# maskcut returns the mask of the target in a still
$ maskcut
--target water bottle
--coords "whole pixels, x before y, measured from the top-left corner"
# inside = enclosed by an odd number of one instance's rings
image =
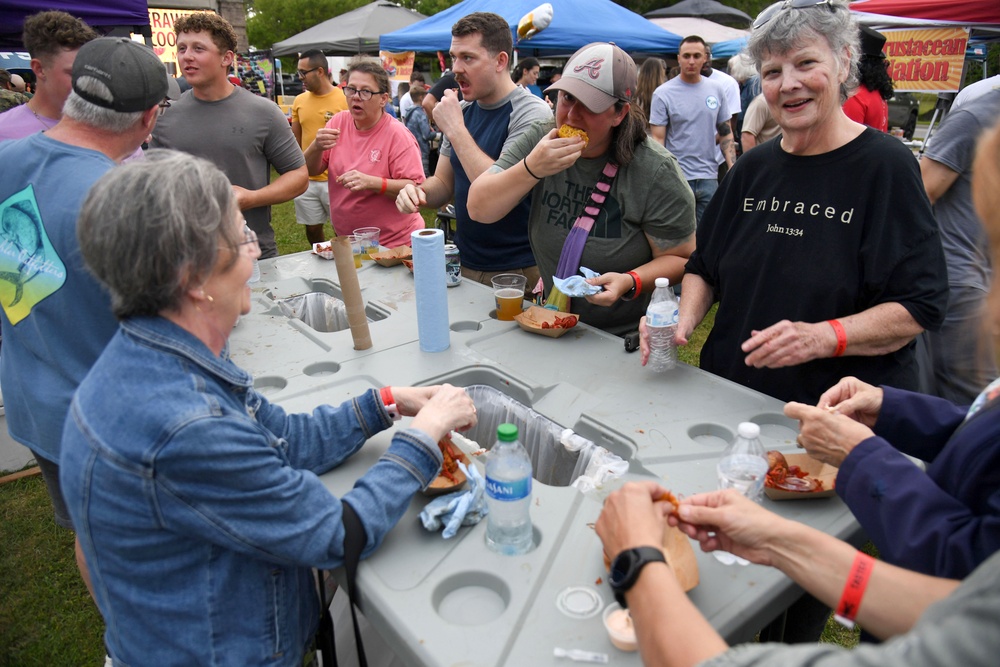
[[[736,440],[727,447],[717,465],[717,472],[719,483],[719,489],[735,488],[746,497],[756,502],[760,501],[766,474],[768,470],[767,455],[759,439],[760,431],[759,425],[749,422],[743,422],[738,425]],[[718,560],[727,565],[738,563],[746,566],[749,562],[728,552],[716,551],[712,552]]]
[[[646,312],[646,325],[649,332],[650,354],[646,365],[654,372],[663,372],[674,368],[677,362],[677,350],[674,341],[679,315],[679,304],[667,278],[662,277],[655,279],[655,288]]]
[[[486,492],[488,505],[486,543],[489,548],[504,555],[520,555],[528,552],[533,546],[532,526],[530,516],[532,476],[532,464],[527,452],[518,439],[517,425],[504,423],[497,428],[497,440],[487,454],[486,463]]]

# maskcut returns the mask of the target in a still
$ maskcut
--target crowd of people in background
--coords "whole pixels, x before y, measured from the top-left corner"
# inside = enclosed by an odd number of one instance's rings
[[[290,201],[310,243],[375,225],[385,247],[403,246],[425,223],[420,210],[454,206],[463,277],[486,285],[500,272],[525,275],[525,292],[617,336],[639,329],[642,365],[650,353],[643,316],[657,277],[682,287],[675,344],[684,345],[713,308],[715,322],[700,352],[701,369],[784,401],[807,453],[839,469],[836,489],[881,554],[858,620],[880,641],[845,656],[833,646],[728,646],[680,588],[668,565],[652,558],[625,591],[646,665],[882,664],[905,649],[907,664],[992,664],[1000,645],[1000,411],[994,331],[1000,314],[991,261],[1000,257],[1000,90],[984,81],[961,95],[919,160],[888,129],[887,101],[893,93],[879,32],[858,24],[844,0],[775,3],[755,17],[746,49],[722,69],[713,66],[710,44],[696,34],[681,39],[673,68],[660,56],[637,61],[613,43],[588,43],[557,69],[532,57],[516,59],[508,20],[487,11],[465,15],[452,26],[451,67],[434,83],[418,69],[395,89],[378,61],[358,57],[335,75],[319,49],[300,53],[295,70],[303,86],[287,119],[277,105],[232,83],[237,40],[231,23],[211,12],[195,12],[174,22],[183,95],[152,50],[126,38],[104,37],[61,10],[42,12],[25,20],[23,40],[32,62],[29,80],[0,69],[0,259],[16,268],[5,272],[0,373],[10,434],[36,454],[58,525],[75,532],[76,564],[107,625],[108,664],[198,664],[224,653],[240,664],[303,664],[320,618],[311,570],[342,565],[345,516],[358,518],[369,555],[441,466],[440,437],[477,421],[466,392],[449,386],[383,388],[309,415],[290,415],[253,390],[251,376],[227,359],[228,332],[250,307],[248,282],[256,259],[278,256],[270,207]],[[861,557],[848,544],[769,513],[731,491],[697,495],[668,508],[658,483],[625,484],[609,496],[596,528],[608,556],[623,567],[675,526],[702,545],[782,570],[808,593],[794,605],[786,638],[813,640]],[[415,417],[350,493],[335,499],[315,476],[341,463],[398,414]],[[596,271],[593,294],[568,298],[554,284],[585,266]],[[135,397],[155,394],[159,402],[135,406]]]

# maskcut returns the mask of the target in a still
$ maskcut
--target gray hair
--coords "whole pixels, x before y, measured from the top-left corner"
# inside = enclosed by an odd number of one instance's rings
[[[185,291],[207,279],[215,267],[221,245],[231,250],[230,266],[238,260],[240,241],[231,223],[238,210],[236,200],[227,177],[208,160],[171,150],[149,150],[144,159],[113,168],[92,187],[82,207],[77,228],[77,236],[83,257],[90,271],[110,290],[113,312],[119,319],[160,313],[178,308]]]
[[[86,100],[72,89],[63,107],[63,113],[70,118],[94,128],[118,134],[128,131],[140,120],[144,112],[119,112],[109,108],[102,107]],[[86,93],[105,99],[110,103],[113,99],[110,91],[102,81],[90,76],[80,76],[74,84]]]
[[[858,26],[857,22],[844,0],[829,0],[828,3],[802,8],[788,8],[778,12],[767,22],[752,31],[746,49],[758,72],[767,53],[784,54],[819,37],[823,37],[841,64],[840,56],[846,52],[849,64],[847,78],[840,88],[841,103],[845,102],[858,86],[858,64],[861,53]]]
[[[744,50],[729,59],[728,64],[729,73],[740,83],[743,84],[752,77],[757,74],[757,69],[751,60],[749,55]]]

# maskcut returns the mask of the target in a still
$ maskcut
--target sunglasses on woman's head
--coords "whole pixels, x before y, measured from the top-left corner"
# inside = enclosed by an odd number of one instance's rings
[[[755,30],[763,26],[781,12],[787,9],[799,9],[813,7],[822,5],[826,5],[831,12],[836,12],[837,6],[833,0],[784,0],[768,7],[759,14],[752,24],[752,30]]]

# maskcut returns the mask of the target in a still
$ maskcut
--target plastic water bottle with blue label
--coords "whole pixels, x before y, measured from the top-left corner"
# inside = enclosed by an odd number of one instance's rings
[[[650,352],[647,365],[653,372],[662,372],[675,368],[677,361],[677,350],[674,340],[679,317],[679,304],[667,278],[661,277],[655,279],[655,288],[646,312],[646,326],[649,333]]]
[[[768,469],[767,455],[759,439],[760,429],[758,423],[744,422],[738,425],[737,438],[727,447],[717,465],[717,472],[719,483],[719,489],[735,488],[742,494],[755,502],[759,502],[762,494],[764,482]],[[712,552],[717,560],[727,565],[737,564],[748,565],[749,561],[724,551]]]
[[[532,467],[530,457],[518,438],[518,430],[516,424],[500,424],[497,430],[497,440],[489,451],[486,458],[486,492],[488,505],[486,543],[489,548],[504,555],[520,555],[529,552],[533,545],[532,526],[530,516],[532,477]]]

